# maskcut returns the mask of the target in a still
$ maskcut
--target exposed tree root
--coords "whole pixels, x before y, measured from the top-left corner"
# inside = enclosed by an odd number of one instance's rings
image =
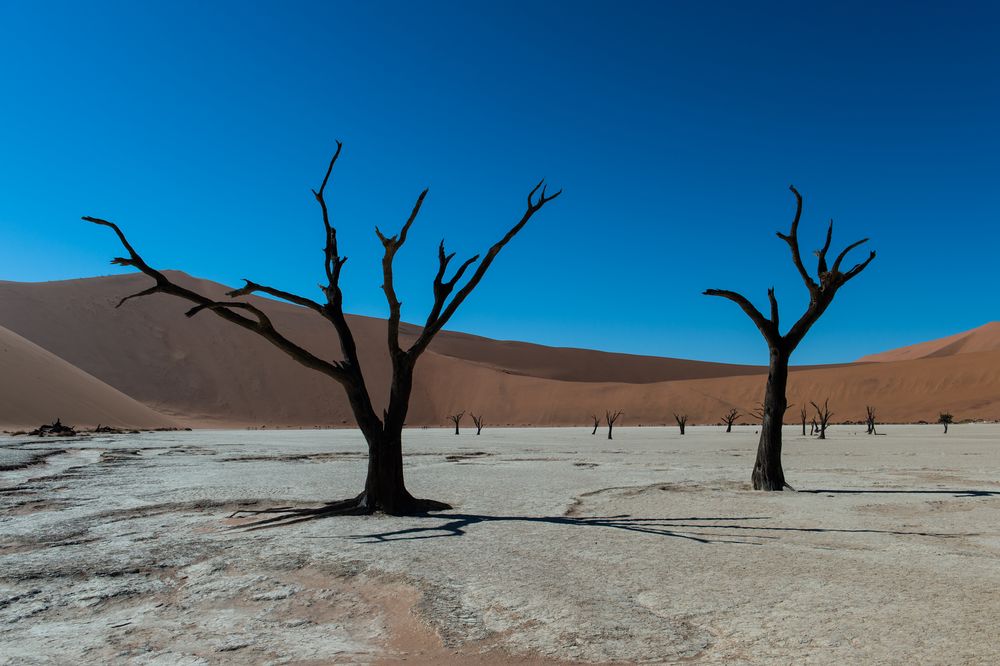
[[[271,527],[283,526],[335,516],[360,516],[378,513],[400,516],[415,516],[424,515],[431,512],[449,510],[454,507],[446,503],[428,499],[414,498],[407,493],[402,502],[397,502],[390,509],[383,507],[380,503],[371,501],[365,492],[353,498],[328,503],[319,507],[305,508],[298,508],[287,506],[256,510],[248,509],[238,510],[229,515],[230,518],[261,516],[272,516],[241,525],[235,525],[230,528],[251,531]]]

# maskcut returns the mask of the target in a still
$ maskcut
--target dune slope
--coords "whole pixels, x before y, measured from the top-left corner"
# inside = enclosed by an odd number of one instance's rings
[[[165,427],[176,425],[173,420],[160,414],[8,329],[0,327],[0,425],[7,428],[33,428],[60,418],[64,423],[75,426],[91,427],[101,424],[119,427],[142,428]]]

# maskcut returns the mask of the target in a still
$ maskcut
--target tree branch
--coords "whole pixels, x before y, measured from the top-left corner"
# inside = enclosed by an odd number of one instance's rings
[[[321,359],[289,340],[277,331],[265,313],[252,304],[240,302],[223,303],[214,301],[198,293],[171,282],[164,274],[148,265],[129,243],[121,229],[115,224],[106,220],[89,216],[82,218],[86,221],[111,228],[129,253],[130,259],[115,258],[114,263],[120,265],[133,266],[156,281],[154,286],[121,300],[160,293],[176,296],[194,303],[195,307],[185,314],[190,317],[205,309],[209,309],[223,319],[249,330],[266,339],[284,352],[303,365],[323,373],[342,383],[347,383],[349,379],[341,364]],[[236,308],[248,311],[255,316],[256,320],[249,318],[234,311]]]
[[[790,248],[793,262],[808,289],[812,293],[819,288],[817,284],[809,274],[802,260],[800,248],[797,233],[802,211],[803,202],[802,197],[794,185],[790,185],[789,189],[793,194],[796,200],[796,211],[792,222],[790,231],[787,235],[777,231],[777,236],[786,242]]]
[[[739,305],[755,324],[770,345],[777,344],[780,340],[777,328],[777,324],[768,320],[747,298],[737,292],[725,290],[709,289],[702,293],[708,296],[716,296],[728,299]]]
[[[461,304],[477,286],[498,254],[509,242],[545,204],[560,196],[562,189],[551,195],[547,195],[546,186],[543,179],[528,193],[526,210],[519,221],[498,241],[489,249],[467,282],[445,306],[445,300],[469,266],[478,259],[478,255],[467,260],[458,270],[453,278],[447,282],[441,282],[449,256],[444,254],[443,243],[438,251],[441,264],[435,283],[435,304],[424,328],[416,342],[411,346],[407,353],[415,359],[426,349],[432,339],[447,323]]]

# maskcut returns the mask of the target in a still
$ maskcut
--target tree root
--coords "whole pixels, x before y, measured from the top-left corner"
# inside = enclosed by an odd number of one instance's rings
[[[232,518],[263,516],[270,516],[245,524],[232,526],[230,529],[250,531],[272,527],[283,526],[319,519],[337,516],[361,516],[379,513],[398,516],[414,516],[425,515],[431,512],[449,510],[454,507],[446,503],[434,500],[414,498],[408,494],[402,502],[388,509],[375,502],[370,501],[367,493],[364,492],[353,498],[331,502],[318,507],[308,508],[298,508],[287,506],[256,510],[248,509],[235,511],[227,517]]]

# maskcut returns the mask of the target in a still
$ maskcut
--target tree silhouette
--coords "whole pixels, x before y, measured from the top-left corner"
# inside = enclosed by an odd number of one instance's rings
[[[601,422],[599,416],[595,414],[592,415],[593,423],[593,428],[592,435],[596,435],[596,433],[599,427]]]
[[[722,416],[722,420],[727,426],[725,433],[731,433],[733,425],[740,415],[740,412],[736,409],[732,407],[726,414]]]
[[[607,437],[610,441],[613,439],[612,434],[613,427],[615,423],[622,414],[622,410],[615,411],[617,412],[606,411],[605,421],[608,427],[608,433]]]
[[[483,420],[483,415],[477,416],[470,412],[471,417],[477,430],[475,435],[480,435],[482,430],[484,421]]]
[[[866,414],[867,434],[872,435],[877,435],[876,428],[876,408],[873,406],[866,406]]]
[[[448,416],[448,419],[452,421],[455,427],[455,435],[460,435],[460,430],[459,426],[461,419],[464,417],[465,413],[464,411],[457,414],[451,415]]]
[[[744,296],[734,291],[711,289],[704,291],[705,295],[723,297],[736,303],[749,316],[764,338],[769,348],[769,372],[765,392],[764,411],[757,455],[752,475],[753,488],[758,490],[781,491],[786,485],[781,459],[783,417],[788,405],[786,394],[790,356],[812,326],[828,308],[840,288],[863,271],[877,255],[873,250],[866,260],[845,271],[841,271],[841,265],[850,251],[867,242],[867,238],[848,245],[834,260],[832,266],[828,265],[827,256],[832,241],[833,223],[829,225],[824,246],[815,253],[818,259],[817,278],[812,277],[802,261],[798,238],[798,227],[802,209],[802,197],[793,185],[789,187],[796,200],[796,210],[789,234],[778,232],[777,236],[788,244],[793,262],[809,292],[810,300],[807,309],[785,334],[781,334],[779,326],[779,308],[774,288],[769,289],[770,316],[766,317]]]
[[[307,308],[328,321],[337,333],[343,360],[331,361],[313,354],[281,334],[266,313],[249,301],[216,301],[172,282],[168,277],[145,262],[115,223],[91,216],[83,219],[112,229],[129,255],[112,260],[114,264],[136,268],[156,281],[151,287],[120,300],[119,306],[132,298],[161,293],[185,299],[195,305],[186,314],[190,317],[207,310],[227,321],[259,335],[304,366],[328,376],[343,386],[356,421],[368,444],[368,468],[364,490],[356,497],[327,505],[327,514],[368,514],[379,511],[391,514],[416,514],[450,508],[446,503],[414,498],[405,488],[402,459],[402,431],[408,410],[416,363],[427,347],[480,282],[499,253],[544,205],[562,193],[548,194],[543,180],[528,193],[526,208],[519,221],[487,251],[464,284],[455,291],[461,278],[479,259],[479,254],[463,262],[448,280],[444,276],[455,253],[447,254],[442,240],[438,250],[439,267],[433,281],[433,304],[421,332],[408,350],[400,346],[401,304],[397,297],[393,277],[393,259],[405,241],[427,195],[426,188],[417,198],[410,215],[397,235],[386,236],[376,227],[375,231],[384,248],[382,262],[383,288],[388,304],[387,343],[392,369],[389,402],[381,417],[375,411],[366,384],[354,337],[344,315],[340,276],[347,257],[341,255],[324,194],[343,145],[339,141],[318,190],[312,191],[321,211],[325,232],[325,284],[321,285],[325,303],[246,280],[244,286],[227,293],[231,299],[261,293]]]
[[[828,407],[829,399],[827,397],[822,408],[815,402],[810,402],[816,411],[818,420],[818,439],[826,439],[826,432],[829,421],[832,415]]]
[[[947,434],[948,432],[949,425],[953,423],[953,415],[949,413],[941,413],[938,418],[938,424],[944,425],[944,433]]]
[[[680,414],[674,413],[673,415],[677,423],[680,430],[680,434],[683,435],[685,434],[686,426],[688,419],[688,414]]]
[[[806,437],[806,426],[808,414],[807,406],[803,403],[800,407],[800,414],[802,430],[802,435]]]

